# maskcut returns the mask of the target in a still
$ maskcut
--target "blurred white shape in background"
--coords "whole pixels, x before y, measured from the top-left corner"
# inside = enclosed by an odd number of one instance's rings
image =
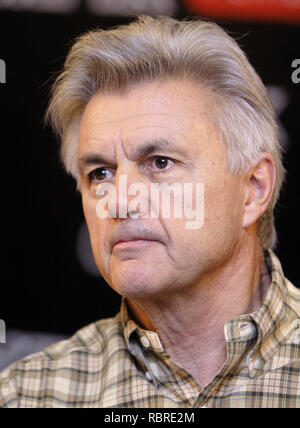
[[[166,15],[171,16],[176,14],[178,6],[177,0],[86,0],[86,6],[89,11],[90,12],[97,15],[124,16],[132,14],[147,14],[155,16],[160,15]]]
[[[17,11],[43,12],[48,13],[67,13],[74,12],[78,9],[81,4],[81,0],[0,0],[0,9],[7,9]]]
[[[90,243],[89,234],[85,221],[84,221],[79,229],[77,237],[76,250],[78,261],[81,267],[84,271],[90,275],[99,277],[101,276],[95,263]]]
[[[10,364],[21,359],[30,354],[38,352],[43,350],[47,346],[51,344],[68,338],[67,335],[58,334],[54,334],[39,332],[35,332],[19,330],[15,329],[9,329],[7,332],[7,338],[6,343],[0,345],[0,371],[6,367]]]

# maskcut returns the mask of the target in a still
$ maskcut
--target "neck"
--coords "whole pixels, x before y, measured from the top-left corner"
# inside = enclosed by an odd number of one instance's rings
[[[226,345],[224,335],[224,324],[231,319],[243,314],[253,312],[261,307],[267,291],[267,287],[260,287],[260,277],[264,259],[262,250],[259,245],[253,245],[233,256],[214,272],[209,272],[201,278],[196,287],[189,289],[185,287],[184,293],[178,291],[165,297],[137,302],[128,298],[129,307],[133,316],[145,329],[157,331],[167,354],[169,354],[174,362],[188,371],[204,387],[218,372],[226,360]]]

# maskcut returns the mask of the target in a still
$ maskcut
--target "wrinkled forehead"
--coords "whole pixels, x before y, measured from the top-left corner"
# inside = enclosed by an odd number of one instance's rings
[[[183,145],[191,134],[199,134],[199,137],[211,127],[210,113],[204,96],[199,90],[192,92],[193,87],[191,83],[168,82],[163,84],[155,83],[140,85],[125,94],[110,93],[96,95],[88,104],[82,118],[79,135],[80,150],[88,146],[92,146],[97,143],[112,142],[118,140],[135,143],[140,140],[163,139],[171,141],[181,140]]]

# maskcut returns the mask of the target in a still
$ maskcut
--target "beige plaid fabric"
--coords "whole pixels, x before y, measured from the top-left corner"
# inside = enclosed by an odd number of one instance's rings
[[[300,408],[300,290],[294,287],[283,275],[280,262],[272,251],[267,251],[266,261],[272,280],[265,302],[259,311],[229,321],[224,327],[228,358],[223,368],[209,385],[203,388],[185,371],[172,362],[166,354],[157,333],[143,330],[129,317],[125,301],[122,302],[121,311],[115,318],[101,320],[78,331],[71,339],[59,342],[8,367],[0,375],[0,407],[93,407],[156,408],[247,407]]]

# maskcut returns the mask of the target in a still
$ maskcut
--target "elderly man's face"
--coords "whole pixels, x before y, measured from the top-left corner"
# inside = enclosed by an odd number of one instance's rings
[[[234,176],[228,171],[225,151],[214,128],[204,91],[191,82],[171,80],[140,84],[123,94],[110,93],[94,97],[89,103],[83,115],[80,130],[78,155],[81,171],[83,208],[89,231],[96,264],[107,283],[120,294],[135,299],[160,298],[168,293],[179,293],[196,286],[205,275],[217,269],[229,259],[241,241],[245,190],[245,181],[242,176]],[[194,209],[196,202],[196,183],[204,183],[204,226],[194,229],[187,229],[187,217],[175,218],[171,204],[170,218],[164,218],[161,208],[155,208],[158,219],[151,214],[151,187],[153,183],[180,184],[184,190],[184,183],[192,183]],[[127,189],[134,183],[141,183],[148,191],[139,197],[149,204],[139,204],[140,217],[119,218],[118,214],[127,210],[129,203],[139,194],[119,198],[120,176],[126,177]],[[100,183],[114,184],[117,196],[116,218],[98,218],[97,205],[103,196],[95,194]],[[115,242],[134,238],[141,239],[129,242]]]

